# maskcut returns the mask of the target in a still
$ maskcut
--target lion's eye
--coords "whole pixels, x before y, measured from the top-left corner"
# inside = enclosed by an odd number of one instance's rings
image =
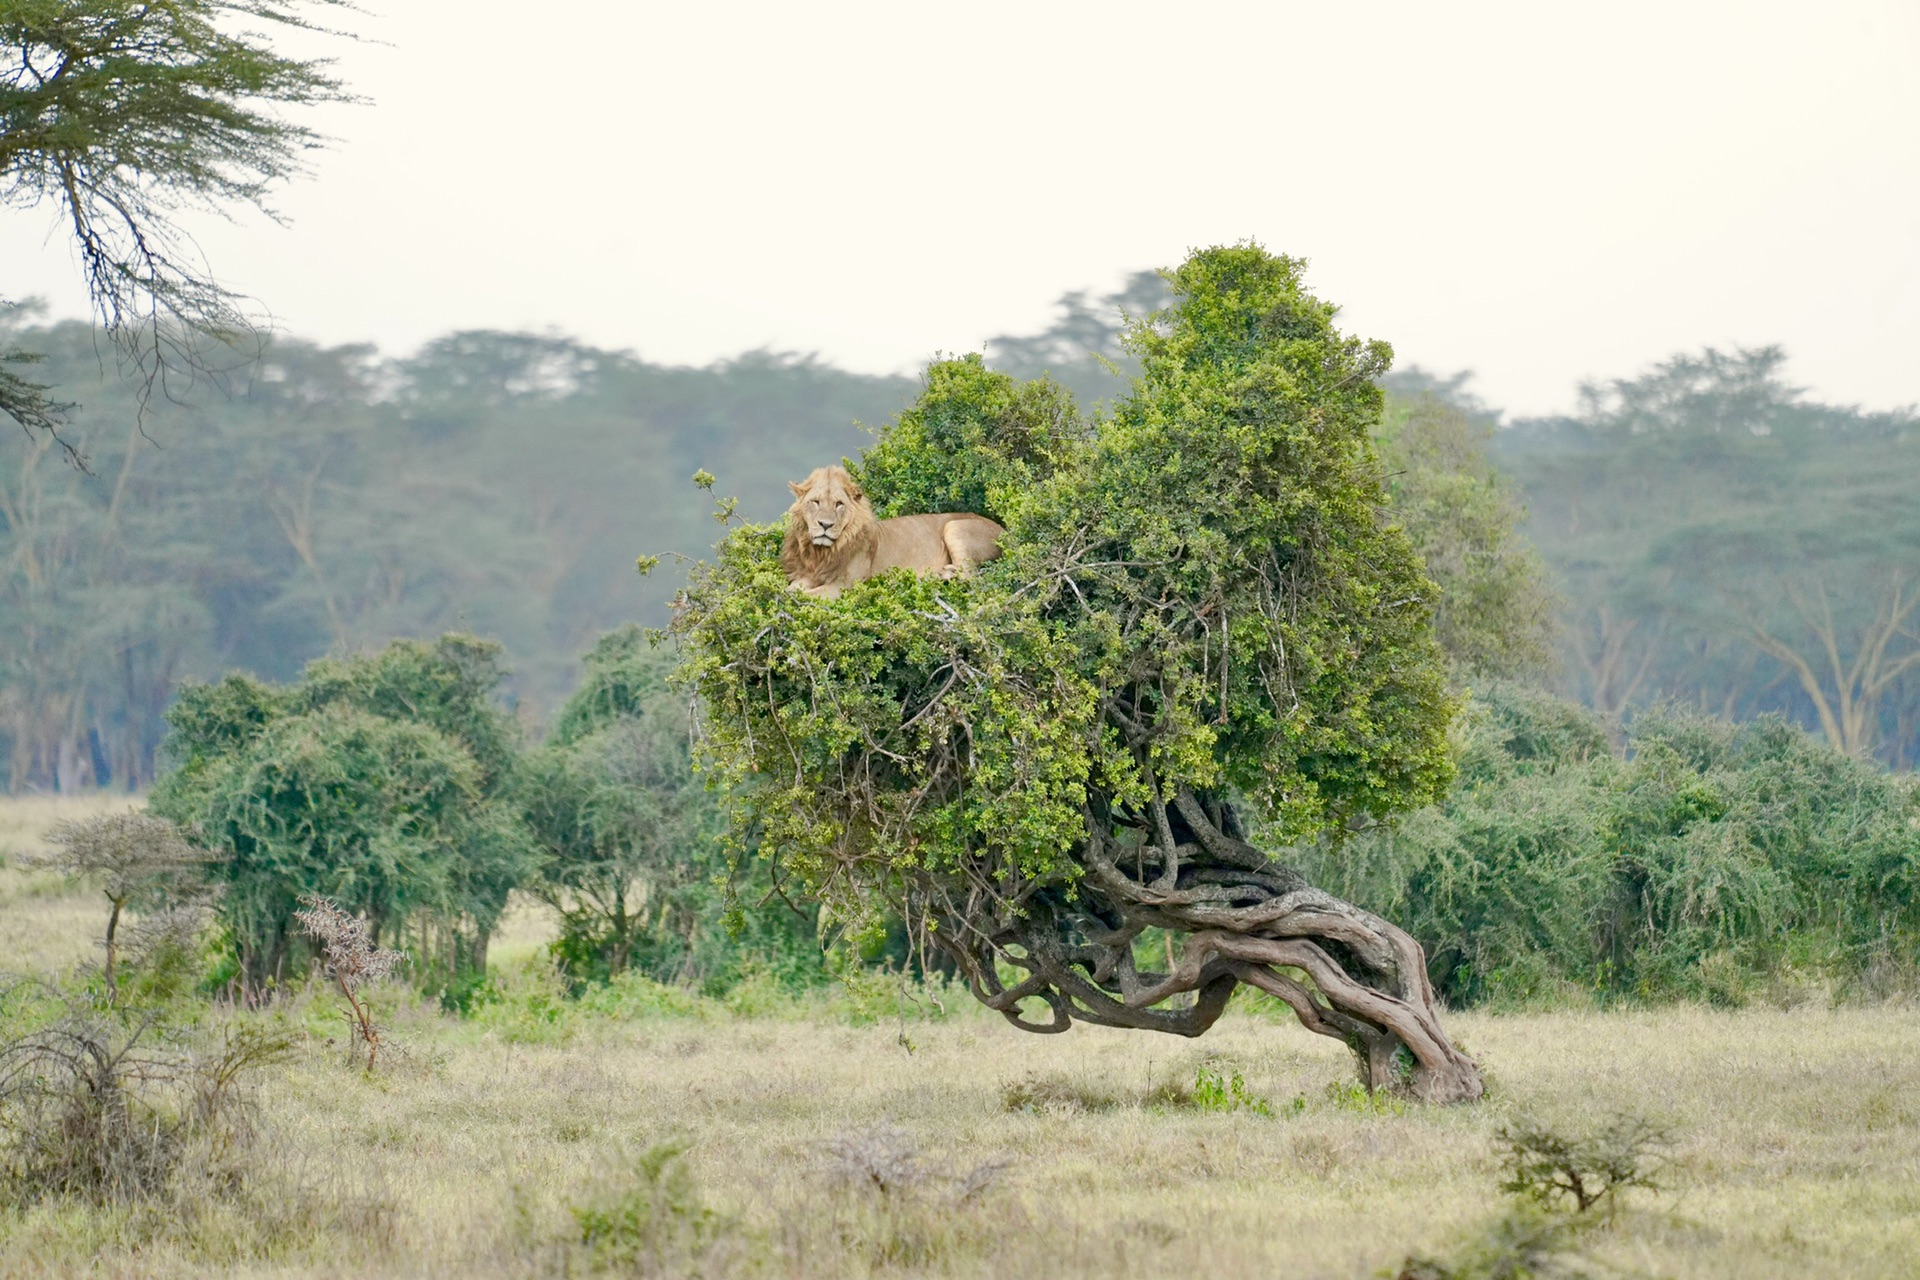
[[[844,501],[837,501],[835,505],[837,509],[844,509],[845,505],[846,505]]]

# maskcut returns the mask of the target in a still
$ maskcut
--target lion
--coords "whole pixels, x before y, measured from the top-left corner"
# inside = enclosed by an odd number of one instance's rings
[[[789,486],[795,496],[780,557],[792,587],[831,600],[847,586],[900,566],[943,577],[959,576],[1000,555],[998,539],[1006,531],[998,522],[974,513],[916,514],[877,520],[863,491],[843,467],[824,466]]]

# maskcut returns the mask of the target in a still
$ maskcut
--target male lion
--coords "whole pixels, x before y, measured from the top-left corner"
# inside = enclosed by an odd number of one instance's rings
[[[824,466],[789,487],[795,495],[780,558],[792,586],[811,595],[832,599],[848,585],[900,566],[949,578],[1001,554],[996,541],[1005,529],[995,521],[973,513],[916,514],[877,520],[862,490],[842,466]]]

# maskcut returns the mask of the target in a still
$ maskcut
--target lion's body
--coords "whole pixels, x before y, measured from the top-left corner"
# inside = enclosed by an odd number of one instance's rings
[[[997,522],[973,513],[916,514],[877,520],[863,492],[842,467],[830,466],[816,469],[805,480],[789,485],[795,495],[780,560],[793,587],[829,599],[848,586],[896,567],[953,577],[999,555],[998,539],[1005,530]]]

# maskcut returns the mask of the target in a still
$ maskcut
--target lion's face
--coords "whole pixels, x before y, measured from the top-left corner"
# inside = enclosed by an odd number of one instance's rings
[[[863,493],[843,468],[832,466],[817,469],[801,482],[789,482],[796,499],[789,513],[802,526],[804,535],[812,547],[823,550],[831,548],[851,530],[872,518]]]

